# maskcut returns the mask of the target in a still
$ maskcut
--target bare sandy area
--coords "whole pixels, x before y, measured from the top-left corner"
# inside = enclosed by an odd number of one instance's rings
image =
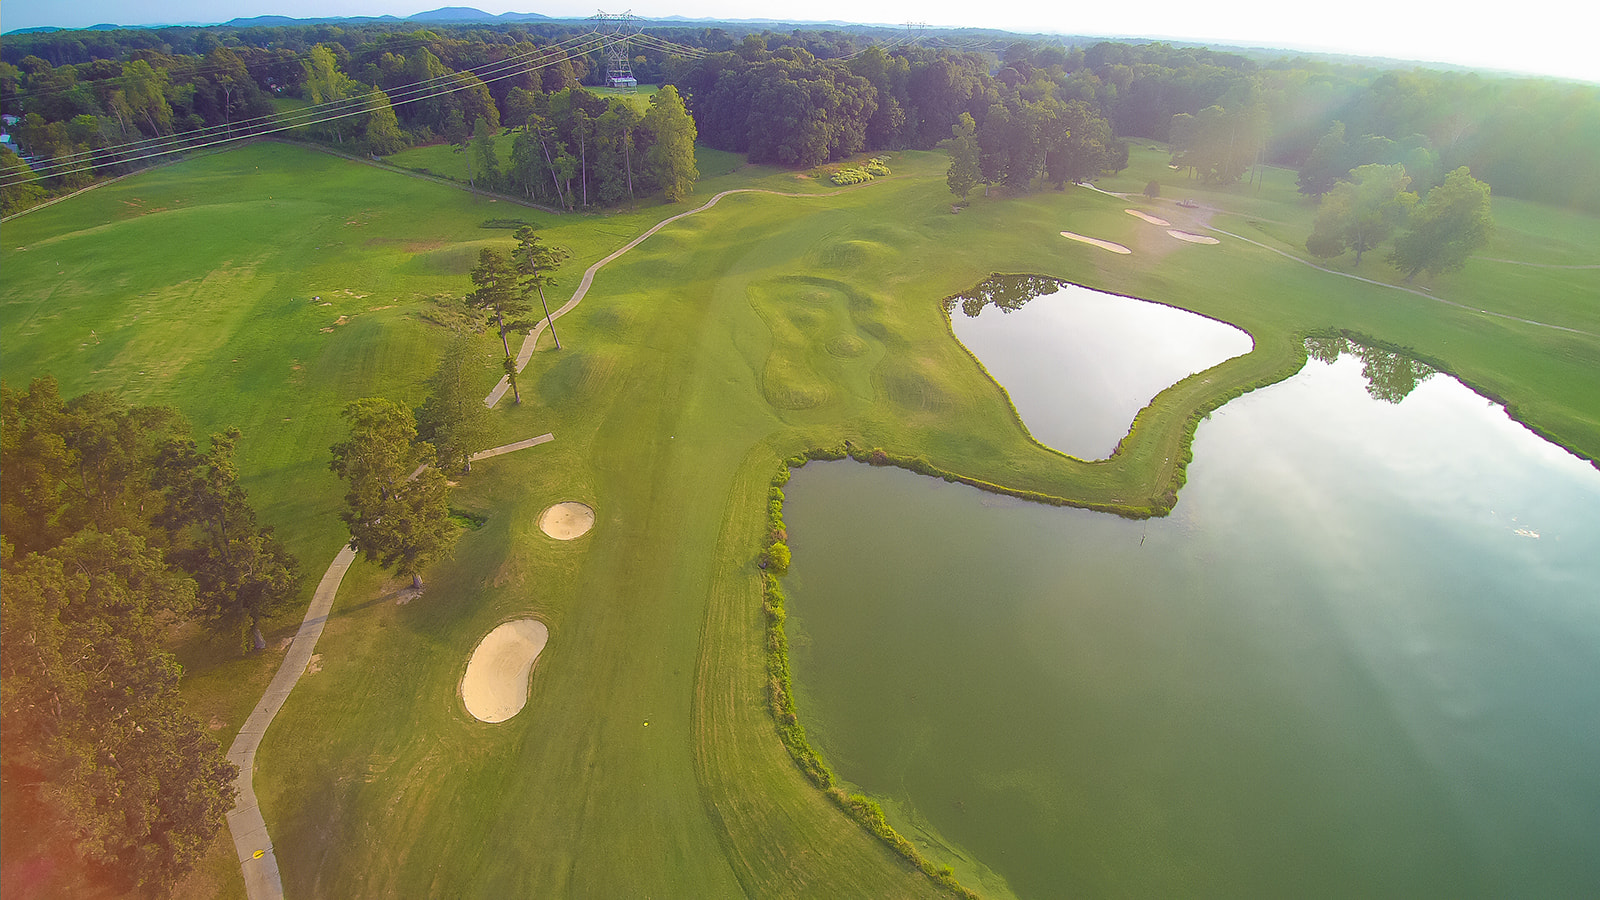
[[[542,621],[529,618],[503,623],[485,636],[473,653],[461,683],[461,694],[468,712],[481,721],[492,723],[503,722],[519,713],[527,701],[530,672],[548,640],[548,628]]]
[[[1192,243],[1201,244],[1208,244],[1212,245],[1220,243],[1219,239],[1213,237],[1186,232],[1174,229],[1166,232],[1171,236],[1180,240]]]
[[[553,505],[545,510],[539,518],[539,527],[547,535],[558,540],[572,540],[584,534],[592,528],[594,521],[594,510],[586,505],[572,500]]]
[[[1129,254],[1133,251],[1122,245],[1089,237],[1066,231],[1059,232],[1063,237],[1098,247],[1119,254]]]
[[[1136,217],[1150,224],[1163,227],[1169,227],[1171,223],[1166,220],[1148,214],[1142,211],[1129,208],[1124,210],[1128,214]]]

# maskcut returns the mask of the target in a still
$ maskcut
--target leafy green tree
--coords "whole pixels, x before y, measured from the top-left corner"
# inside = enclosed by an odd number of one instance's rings
[[[1322,198],[1312,234],[1306,244],[1308,251],[1322,258],[1331,258],[1342,254],[1347,249],[1356,251],[1355,264],[1359,266],[1364,253],[1374,249],[1387,239],[1404,221],[1417,200],[1416,195],[1405,190],[1411,180],[1399,164],[1386,166],[1376,165],[1361,166],[1351,172],[1351,180],[1338,182]]]
[[[1329,192],[1341,180],[1346,178],[1355,164],[1351,157],[1351,151],[1345,137],[1345,124],[1336,120],[1317,143],[1299,171],[1297,182],[1299,191],[1302,195],[1321,197]]]
[[[0,148],[0,215],[9,215],[32,206],[45,198],[46,192],[35,179],[37,174],[6,145]]]
[[[461,111],[453,108],[447,114],[444,119],[442,132],[447,142],[454,146],[459,150],[464,150],[471,137],[471,132]]]
[[[516,385],[513,356],[509,350],[508,332],[514,328],[526,327],[523,319],[531,310],[531,304],[521,286],[519,273],[503,253],[492,248],[480,249],[478,264],[469,275],[476,288],[465,299],[469,306],[484,311],[494,318],[508,364],[515,401],[520,404],[520,396]]]
[[[304,87],[308,100],[315,105],[335,103],[355,96],[358,85],[338,68],[336,59],[332,51],[322,43],[313,47],[304,63]],[[336,142],[343,143],[344,119],[334,117],[325,126]]]
[[[632,203],[635,199],[633,158],[636,151],[635,131],[642,119],[630,103],[617,100],[596,120],[600,198],[603,203],[617,203],[625,197]]]
[[[470,472],[472,455],[488,446],[491,425],[489,413],[472,375],[480,368],[481,353],[470,335],[458,332],[452,339],[429,383],[429,393],[417,416],[418,437],[435,447],[439,469]]]
[[[952,137],[945,142],[950,156],[950,163],[947,173],[947,184],[952,193],[964,200],[981,181],[981,174],[979,166],[979,146],[977,140],[977,127],[971,115],[963,112],[956,124],[952,126]]]
[[[1407,283],[1422,271],[1432,275],[1460,269],[1474,252],[1486,245],[1493,231],[1489,185],[1472,177],[1467,167],[1463,166],[1448,174],[1443,183],[1433,188],[1410,216],[1408,230],[1397,238],[1389,260],[1406,275]]]
[[[126,104],[131,115],[145,130],[147,135],[153,137],[169,134],[172,130],[172,110],[167,98],[167,93],[170,83],[167,72],[162,69],[155,69],[144,58],[124,64],[121,79]]]
[[[486,118],[479,117],[475,122],[469,166],[469,183],[475,187],[480,179],[485,187],[492,188],[497,184],[499,177],[499,163],[495,145],[496,129],[492,127]],[[472,163],[476,163],[476,176],[474,176]]]
[[[648,162],[653,179],[662,187],[667,202],[679,202],[690,194],[699,175],[694,158],[694,145],[697,133],[694,120],[690,117],[675,87],[666,84],[652,97],[642,125],[653,133],[655,140],[648,153]]]
[[[67,444],[67,412],[53,377],[35,378],[26,391],[15,391],[0,383],[0,495],[0,522],[4,522],[5,540],[19,552],[43,551],[57,545],[71,530],[70,523],[64,521],[71,494],[68,482],[78,457]]]
[[[1093,177],[1113,162],[1113,142],[1109,123],[1084,101],[1074,100],[1064,104],[1056,104],[1053,126],[1048,130],[1049,140],[1045,155],[1045,167],[1049,178],[1059,189],[1068,182],[1077,183]]]
[[[374,88],[367,94],[367,105],[368,113],[365,131],[365,142],[369,153],[376,156],[386,156],[405,148],[406,142],[388,96],[381,90]]]
[[[369,559],[412,578],[413,589],[422,589],[421,570],[451,552],[458,534],[449,517],[446,476],[434,465],[438,454],[429,444],[419,441],[413,413],[385,399],[367,398],[351,402],[342,413],[352,429],[348,438],[332,446],[331,469],[348,483],[346,509],[340,516],[351,527],[351,546]]]
[[[193,596],[193,582],[163,566],[160,553],[124,529],[103,533],[89,528],[46,553],[14,558],[8,542],[0,553],[5,588],[0,596],[0,713],[4,718],[4,790],[35,790],[50,821],[36,824],[64,833],[82,859],[111,879],[162,896],[203,855],[234,801],[237,770],[198,721],[184,712],[177,688],[182,667],[162,648],[161,637],[171,616],[186,613]]]
[[[545,316],[558,350],[560,346],[543,288],[555,285],[554,274],[570,256],[569,251],[563,248],[546,245],[531,226],[522,226],[513,233],[518,244],[513,253],[512,264],[519,277],[519,288],[524,298],[530,290],[538,293]],[[531,311],[531,301],[528,305]]]
[[[301,582],[297,562],[269,528],[259,526],[239,479],[233,455],[241,433],[235,428],[211,436],[210,452],[201,453],[191,439],[172,439],[156,459],[153,483],[167,492],[167,507],[156,517],[176,539],[169,559],[196,579],[196,613],[214,629],[257,651],[266,648],[260,627],[263,620],[288,610],[298,594]]]

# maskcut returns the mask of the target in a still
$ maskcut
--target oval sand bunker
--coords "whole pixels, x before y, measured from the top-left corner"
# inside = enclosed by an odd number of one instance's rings
[[[461,684],[461,693],[468,712],[481,721],[492,723],[503,722],[517,714],[527,702],[529,677],[534,664],[549,639],[546,624],[534,619],[521,619],[502,624],[485,636],[473,653]]]
[[[1171,236],[1177,239],[1191,243],[1214,245],[1220,243],[1219,239],[1209,236],[1201,235],[1174,229],[1166,232]]]
[[[558,540],[572,540],[584,534],[592,528],[594,521],[594,511],[587,505],[572,500],[551,506],[542,513],[538,523],[541,530],[549,536]]]

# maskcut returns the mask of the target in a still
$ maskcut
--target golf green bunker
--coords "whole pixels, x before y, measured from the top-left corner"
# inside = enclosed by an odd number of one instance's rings
[[[1182,241],[1199,244],[1205,244],[1214,245],[1220,243],[1219,239],[1212,237],[1174,229],[1166,231],[1170,236]]]
[[[1061,236],[1119,254],[1127,255],[1132,252],[1129,248],[1117,243],[1102,240],[1062,230]]]
[[[503,623],[487,634],[473,652],[461,683],[461,695],[468,712],[480,721],[491,723],[504,722],[519,713],[527,701],[530,672],[548,640],[548,627],[540,620],[528,618]]]
[[[547,535],[558,540],[572,540],[585,534],[592,528],[594,521],[594,512],[592,508],[580,502],[568,501],[553,505],[545,510],[539,518],[539,527]]]

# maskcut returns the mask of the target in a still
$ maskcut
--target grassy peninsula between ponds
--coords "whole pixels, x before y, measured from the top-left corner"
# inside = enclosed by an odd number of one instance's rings
[[[585,269],[654,225],[729,189],[753,189],[670,225],[600,271],[585,301],[558,322],[563,350],[544,339],[520,379],[524,402],[496,407],[493,445],[553,432],[553,442],[477,464],[453,491],[452,505],[482,521],[428,577],[424,595],[399,604],[401,582],[363,562],[350,570],[308,671],[265,736],[254,780],[289,896],[930,896],[948,892],[844,813],[790,758],[770,714],[763,570],[771,476],[787,458],[846,442],[1005,491],[1134,515],[1158,513],[1178,499],[1195,422],[1232,396],[1290,375],[1304,361],[1303,336],[1341,329],[1411,352],[1507,405],[1521,422],[1590,461],[1600,452],[1600,218],[1496,198],[1494,242],[1462,272],[1407,286],[1379,257],[1314,265],[1302,249],[1315,209],[1294,193],[1294,172],[1268,169],[1262,184],[1209,188],[1169,170],[1163,149],[1135,146],[1130,169],[1091,188],[984,197],[953,215],[942,153],[896,153],[891,176],[841,191],[817,172],[744,165],[732,155],[702,150],[702,179],[690,201],[610,215],[555,215],[287,144],[259,143],[133,176],[6,222],[0,238],[0,373],[13,388],[52,373],[67,398],[94,389],[179,408],[201,435],[239,425],[239,466],[256,507],[302,561],[307,594],[341,545],[343,487],[327,466],[347,401],[373,395],[416,407],[445,346],[479,248],[512,245],[502,220],[524,219],[572,255],[550,304],[565,300]],[[1255,349],[1160,394],[1110,461],[1075,461],[1031,441],[1000,389],[953,338],[941,302],[996,272],[1033,273],[1185,308],[1248,330]],[[276,621],[266,652],[237,659],[192,630],[175,634],[191,708],[227,744],[261,694],[301,616]],[[456,693],[474,646],[498,622],[533,616],[550,628],[522,712],[500,725],[472,719]],[[224,834],[181,896],[243,896],[238,866]],[[556,541],[538,530],[542,511],[569,500],[594,509],[594,528],[580,541]],[[1132,207],[1221,243],[1192,244],[1124,211]],[[495,338],[479,336],[484,394],[500,376]],[[1126,256],[1060,237],[1063,230],[1127,246]],[[1163,200],[1138,193],[1160,179]]]

